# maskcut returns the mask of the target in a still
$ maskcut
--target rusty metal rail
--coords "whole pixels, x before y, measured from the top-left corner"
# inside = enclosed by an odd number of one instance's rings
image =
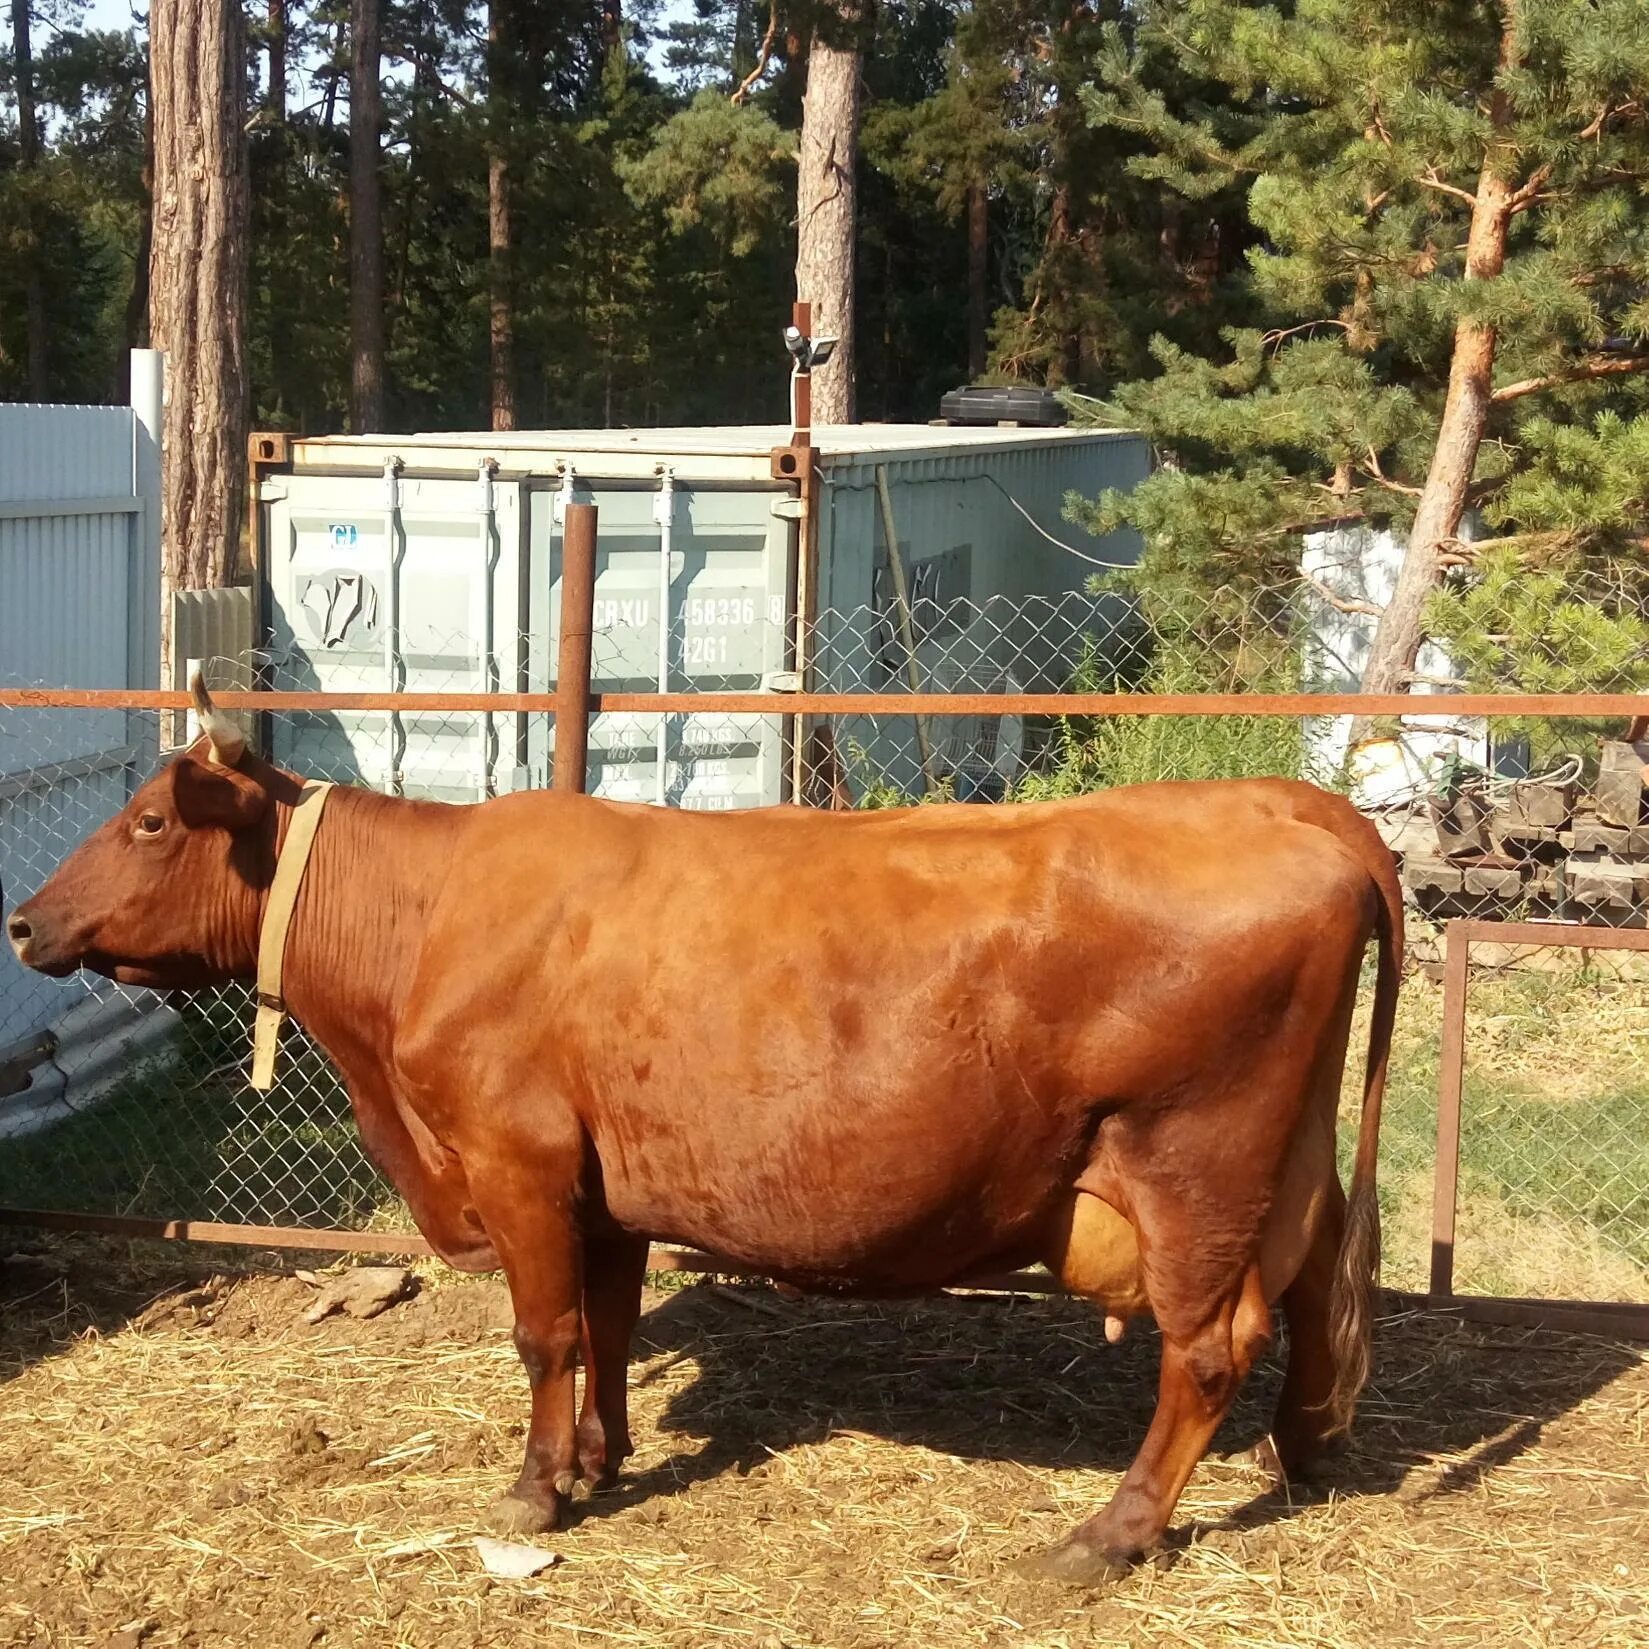
[[[432,1256],[428,1243],[415,1233],[287,1228],[32,1210],[0,1209],[0,1226],[113,1236],[139,1240],[188,1241],[287,1251],[362,1253],[411,1259]],[[1568,1301],[1426,1294],[1382,1288],[1379,1298],[1382,1315],[1421,1311],[1441,1312],[1483,1324],[1602,1335],[1629,1340],[1649,1339],[1649,1307]],[[761,1279],[751,1268],[702,1251],[668,1245],[650,1247],[647,1270],[656,1273]],[[982,1276],[931,1292],[937,1294],[1059,1296],[1068,1292],[1054,1277],[1038,1269]]]
[[[590,712],[959,717],[998,714],[1063,717],[1114,716],[1533,716],[1558,719],[1649,718],[1649,694],[1309,694],[1227,693],[1159,694],[1117,693],[896,693],[678,692],[670,693],[590,693]],[[566,704],[559,692],[366,692],[224,691],[213,696],[221,709],[273,712],[552,713]],[[187,710],[192,703],[187,692],[11,688],[0,690],[0,709]]]

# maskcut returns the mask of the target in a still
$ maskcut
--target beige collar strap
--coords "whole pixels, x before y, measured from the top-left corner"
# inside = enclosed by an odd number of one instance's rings
[[[285,949],[295,906],[327,797],[333,786],[330,782],[306,783],[295,805],[278,856],[260,935],[256,989],[257,1010],[253,1038],[253,1056],[250,1082],[254,1090],[266,1092],[272,1087],[280,1029],[286,1013],[282,991]]]

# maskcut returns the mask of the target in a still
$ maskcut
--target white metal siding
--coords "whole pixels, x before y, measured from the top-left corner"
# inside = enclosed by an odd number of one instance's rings
[[[1439,762],[1453,755],[1485,768],[1495,760],[1487,720],[1444,714],[1404,716],[1400,734],[1368,746],[1358,755],[1352,794],[1361,805],[1378,806],[1404,801],[1435,783]],[[1391,532],[1359,526],[1332,529],[1304,536],[1301,567],[1342,597],[1382,607],[1392,598],[1407,542]],[[1325,601],[1313,604],[1307,665],[1310,690],[1342,693],[1356,691],[1374,638],[1376,619],[1366,613],[1338,611]],[[1307,737],[1315,762],[1328,772],[1337,769],[1345,757],[1350,732],[1347,718],[1308,718]],[[1453,663],[1440,645],[1428,641],[1418,656],[1417,671],[1444,680],[1454,675]],[[1436,689],[1424,682],[1413,688],[1417,702]]]
[[[56,501],[130,495],[133,472],[134,413],[126,407],[0,404],[0,504],[31,500]]]
[[[158,455],[145,420],[129,407],[0,405],[0,685],[94,689],[153,688],[158,683]],[[34,891],[79,841],[126,802],[135,774],[146,770],[154,754],[154,717],[120,711],[0,709],[0,881],[7,910]],[[0,1048],[50,1023],[85,993],[83,983],[58,984],[13,966],[8,954],[0,963]]]

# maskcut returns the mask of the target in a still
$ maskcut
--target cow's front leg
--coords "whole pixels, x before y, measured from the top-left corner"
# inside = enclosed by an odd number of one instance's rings
[[[570,1188],[559,1198],[529,1191],[500,1210],[482,1209],[482,1218],[503,1262],[516,1318],[514,1342],[531,1386],[531,1413],[523,1463],[518,1481],[493,1507],[493,1523],[505,1533],[540,1533],[556,1526],[563,1498],[570,1496],[579,1478],[575,1415],[575,1371],[580,1334],[580,1246]]]
[[[583,1483],[595,1488],[611,1481],[633,1449],[627,1425],[627,1371],[632,1333],[639,1314],[649,1244],[646,1238],[621,1233],[586,1239],[584,1250],[583,1337],[584,1385],[577,1434],[578,1453]]]

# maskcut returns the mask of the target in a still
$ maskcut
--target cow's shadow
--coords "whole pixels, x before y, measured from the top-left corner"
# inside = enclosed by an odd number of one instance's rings
[[[1149,1325],[1136,1325],[1121,1346],[1106,1345],[1099,1317],[1077,1300],[1006,1297],[899,1303],[783,1299],[771,1291],[692,1287],[666,1298],[643,1317],[636,1336],[637,1436],[654,1424],[679,1444],[662,1462],[632,1472],[585,1507],[583,1516],[677,1492],[729,1472],[742,1475],[771,1455],[846,1431],[973,1460],[1093,1471],[1096,1511],[1139,1449],[1154,1406],[1159,1344]],[[1537,1445],[1545,1428],[1640,1361],[1632,1349],[1602,1339],[1468,1325],[1448,1313],[1409,1313],[1380,1322],[1374,1373],[1349,1444],[1325,1466],[1321,1484],[1338,1495],[1446,1495],[1471,1491],[1490,1472]],[[1270,1428],[1285,1352],[1280,1343],[1251,1375],[1210,1453],[1229,1457],[1250,1449]],[[1279,1492],[1254,1468],[1252,1500],[1216,1522],[1177,1517],[1171,1545],[1213,1528],[1252,1529],[1290,1516],[1313,1492]],[[687,1357],[697,1363],[698,1377],[673,1389],[656,1418],[643,1393]]]

